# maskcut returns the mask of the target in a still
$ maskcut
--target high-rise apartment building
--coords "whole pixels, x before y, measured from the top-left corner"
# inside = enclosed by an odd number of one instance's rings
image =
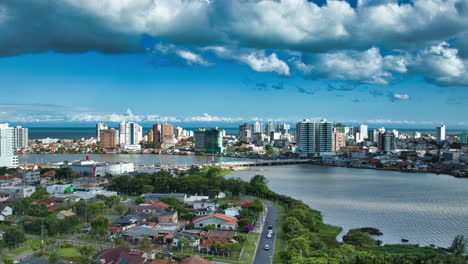
[[[291,128],[290,124],[282,123],[279,126],[279,133],[280,131],[282,135],[289,134],[291,134]]]
[[[464,145],[468,144],[468,131],[465,131],[461,134],[460,139],[460,143]]]
[[[225,148],[223,145],[223,137],[224,131],[217,128],[207,130],[203,128],[195,131],[194,135],[195,143],[195,151],[199,152],[204,151],[207,153],[215,154],[216,153],[221,153],[225,152]]]
[[[265,129],[264,128],[264,124],[259,122],[254,122],[256,123],[252,124],[252,134],[259,133],[264,133]]]
[[[250,124],[246,123],[243,124],[239,126],[239,138],[242,143],[250,143],[252,139],[252,127]]]
[[[225,149],[223,145],[223,131],[217,128],[216,128],[205,131],[204,144],[205,149],[207,153],[212,153],[212,154],[225,152]]]
[[[332,152],[333,150],[333,142],[332,137],[333,127],[333,123],[323,120],[314,124],[316,124],[316,134],[317,134],[316,138],[317,152]]]
[[[100,138],[100,131],[106,129],[108,129],[108,125],[102,122],[100,122],[96,124],[96,138],[99,143],[101,139]]]
[[[166,144],[170,144],[174,143],[174,127],[170,124],[163,124],[161,130],[161,142]]]
[[[14,146],[15,150],[23,149],[27,148],[29,144],[28,143],[29,137],[28,132],[28,128],[23,128],[20,126],[18,126],[14,128]]]
[[[299,151],[301,155],[313,155],[333,151],[333,123],[323,120],[319,122],[314,123],[306,119],[296,124],[296,143]]]
[[[363,124],[361,125],[360,125],[359,129],[360,137],[360,141],[363,141],[368,140],[369,137],[368,132],[368,126]]]
[[[119,146],[119,131],[116,130],[112,128],[113,129],[101,129],[100,132],[100,147],[105,148],[115,148],[118,144]]]
[[[150,143],[154,142],[154,134],[153,129],[150,129],[147,134],[147,142]]]
[[[194,132],[195,150],[196,152],[200,152],[205,150],[205,135],[206,129],[204,128],[200,128],[202,129],[199,129]]]
[[[181,127],[179,126],[175,128],[174,129],[174,136],[177,140],[181,140],[185,135],[184,136],[185,132],[184,134],[185,130]]]
[[[335,127],[333,130],[332,136],[333,144],[333,151],[339,151],[341,148],[346,146],[346,134],[343,132],[339,132],[337,128]]]
[[[311,122],[307,119],[304,119],[303,121],[296,124],[296,143],[298,150],[299,151],[301,155],[310,155],[316,153],[316,148],[315,139],[316,141],[315,123]]]
[[[446,138],[446,129],[445,125],[443,125],[439,127],[436,127],[436,137],[437,141],[444,141]]]
[[[276,132],[276,127],[275,123],[271,122],[270,121],[267,125],[267,135],[270,135],[272,131],[273,132]]]
[[[156,122],[153,126],[153,141],[156,142],[161,142],[161,124],[157,123]]]
[[[379,149],[384,151],[386,152],[390,152],[396,148],[396,137],[393,131],[387,130],[385,133],[381,134],[380,135],[379,145]]]
[[[345,126],[343,124],[339,123],[337,124],[335,124],[334,127],[335,128],[337,133],[346,133],[345,130]]]
[[[135,146],[139,145],[143,138],[143,128],[139,125],[137,123],[131,122],[126,123],[125,121],[121,123],[120,122],[119,128],[120,138],[119,142],[122,147],[127,148],[136,148]]]
[[[15,154],[14,143],[14,128],[9,126],[6,122],[5,124],[0,124],[0,167],[14,167],[18,165],[18,158]]]

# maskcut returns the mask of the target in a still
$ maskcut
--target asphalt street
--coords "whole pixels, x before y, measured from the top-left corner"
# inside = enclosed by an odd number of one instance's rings
[[[266,203],[268,209],[264,225],[259,242],[253,264],[267,264],[272,263],[273,256],[274,252],[274,245],[276,237],[276,231],[278,220],[279,215],[277,207],[268,203]],[[267,238],[268,230],[268,225],[272,225],[273,229],[273,233],[272,238]],[[265,245],[267,245],[271,248],[269,250],[265,250]]]

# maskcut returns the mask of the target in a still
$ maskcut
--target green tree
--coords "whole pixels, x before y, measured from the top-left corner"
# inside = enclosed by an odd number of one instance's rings
[[[177,243],[178,248],[181,249],[188,248],[189,246],[189,242],[188,238],[184,237],[182,237]]]
[[[107,218],[103,216],[99,216],[94,219],[91,222],[92,233],[98,235],[103,236],[108,233],[107,232],[109,222]]]
[[[115,195],[113,196],[108,197],[105,199],[105,203],[109,209],[110,208],[111,208],[120,203],[120,197]]]
[[[121,203],[119,203],[119,204],[114,207],[116,208],[114,208],[116,212],[120,215],[124,215],[127,210],[127,206],[125,204]]]
[[[5,231],[4,236],[3,234],[3,239],[6,245],[11,248],[16,247],[21,243],[25,241],[26,239],[24,231],[22,227],[20,226],[9,226]]]
[[[135,199],[135,204],[138,205],[144,202],[144,198],[140,196]]]
[[[457,235],[452,242],[451,246],[449,247],[449,251],[456,255],[456,256],[460,256],[464,254],[466,250],[468,242],[463,235]]]

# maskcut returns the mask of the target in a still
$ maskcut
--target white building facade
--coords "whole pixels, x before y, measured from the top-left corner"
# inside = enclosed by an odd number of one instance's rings
[[[18,158],[15,154],[14,143],[14,128],[10,127],[9,126],[9,125],[5,123],[6,124],[0,124],[0,167],[16,167],[18,164]]]

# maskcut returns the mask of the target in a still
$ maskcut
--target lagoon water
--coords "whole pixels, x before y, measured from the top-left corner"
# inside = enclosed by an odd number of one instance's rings
[[[212,162],[212,156],[180,155],[169,155],[147,154],[20,154],[18,156],[19,160],[19,164],[26,164],[50,162],[56,162],[82,160],[86,159],[86,155],[90,156],[91,160],[113,162],[132,162],[138,165],[150,165],[154,164],[167,165],[183,165],[204,164],[208,164]],[[214,163],[223,162],[230,162],[234,161],[245,160],[241,158],[219,157],[214,157]]]
[[[439,175],[427,173],[407,173],[309,165],[290,165],[286,166],[256,167],[235,172],[230,177],[239,177],[246,180],[257,174],[262,174],[268,179],[270,187],[273,191],[294,197],[303,201],[311,207],[322,212],[325,222],[343,227],[343,231],[338,237],[339,241],[348,229],[368,226],[380,229],[385,234],[380,238],[385,243],[400,243],[402,238],[408,239],[410,243],[425,245],[434,244],[438,246],[448,247],[454,237],[458,234],[463,234],[468,238],[468,179],[460,179],[445,175]]]
[[[448,247],[456,234],[463,234],[468,238],[468,179],[459,179],[451,176],[426,173],[407,173],[309,165],[290,165],[285,166],[255,167],[231,173],[230,177],[239,177],[246,180],[257,174],[265,175],[272,190],[302,200],[311,207],[322,212],[325,222],[343,227],[343,232],[338,236],[339,240],[349,229],[368,226],[378,228],[385,234],[380,238],[385,243],[399,243],[403,237],[411,242],[423,245],[434,244],[438,246]],[[137,164],[185,165],[211,163],[211,156],[156,155],[152,154],[90,154],[92,160],[115,162],[120,161],[133,162]],[[21,154],[19,158],[20,164],[44,162],[72,161],[85,158],[85,154]],[[215,162],[239,161],[239,158],[223,158],[215,157]]]

